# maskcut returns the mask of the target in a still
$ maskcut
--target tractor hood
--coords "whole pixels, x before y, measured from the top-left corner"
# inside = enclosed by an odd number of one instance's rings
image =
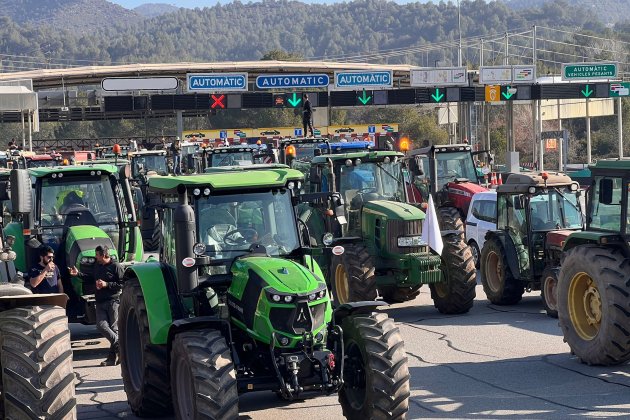
[[[426,217],[422,211],[410,204],[391,201],[379,200],[371,201],[364,204],[363,209],[364,214],[369,214],[379,216],[388,220],[400,220],[407,221],[422,220]]]
[[[451,182],[447,184],[446,189],[448,196],[448,201],[452,203],[457,208],[461,210],[461,214],[465,217],[468,211],[472,198],[475,193],[488,191],[488,189],[480,185],[467,181],[462,182]]]
[[[101,229],[95,226],[83,225],[81,226],[75,226],[68,228],[65,244],[65,249],[68,266],[74,265],[87,274],[92,274],[95,262],[95,248],[99,245],[109,247],[111,255],[117,257],[117,252],[111,238]]]
[[[565,242],[569,235],[575,232],[574,230],[554,230],[556,231],[551,231],[547,233],[546,237],[547,243],[547,248],[553,248],[562,249]]]
[[[263,257],[246,257],[240,259],[234,263],[233,271],[236,270],[235,275],[247,275],[250,270],[257,274],[264,282],[268,286],[278,292],[292,294],[307,294],[322,287],[323,279],[318,279],[304,267],[297,263],[286,259]]]

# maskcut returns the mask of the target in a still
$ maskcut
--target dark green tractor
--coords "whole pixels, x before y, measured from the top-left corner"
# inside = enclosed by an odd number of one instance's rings
[[[276,163],[277,159],[273,150],[266,145],[258,144],[251,145],[246,144],[242,145],[238,145],[212,148],[208,147],[201,147],[195,156],[196,161],[197,173],[203,173],[208,168],[235,166],[247,166],[255,164],[271,164]]]
[[[93,324],[95,320],[94,281],[69,277],[67,267],[76,266],[80,271],[89,275],[95,269],[95,248],[99,245],[107,245],[112,251],[113,256],[121,262],[141,261],[143,254],[142,242],[136,219],[132,193],[129,183],[130,169],[128,165],[121,168],[111,165],[95,165],[70,166],[24,170],[13,170],[5,181],[9,182],[11,194],[11,222],[6,225],[5,232],[15,238],[14,250],[17,254],[15,264],[19,271],[26,272],[38,262],[38,249],[42,244],[50,246],[54,249],[62,277],[64,290],[70,299],[67,306],[67,312],[71,322]]]
[[[630,158],[618,159],[604,159],[590,166],[592,180],[587,195],[586,229],[582,232],[573,232],[564,243],[563,250],[565,254],[558,278],[558,319],[566,341],[575,355],[584,363],[595,365],[614,365],[630,360],[630,311],[628,306],[630,293]]]
[[[0,222],[0,419],[76,419],[75,375],[73,370],[71,340],[65,308],[68,297],[63,294],[34,294],[24,286],[24,279],[15,267],[16,254],[11,247],[15,242],[15,237],[6,233],[2,222]],[[12,207],[25,215],[32,212],[32,200],[20,200],[17,193],[10,198],[16,198]],[[0,198],[6,205],[9,198],[7,192],[8,182],[3,180],[0,184]]]
[[[378,302],[360,302],[343,305],[333,311],[324,278],[313,256],[318,250],[305,247],[308,230],[302,222],[297,223],[294,207],[300,198],[296,194],[304,175],[285,166],[252,170],[247,168],[217,169],[213,173],[175,177],[156,177],[149,179],[149,191],[162,197],[161,217],[164,239],[159,261],[135,264],[127,269],[119,314],[120,342],[123,383],[132,411],[138,416],[155,417],[174,411],[176,418],[237,419],[239,394],[257,391],[272,391],[285,400],[302,398],[310,393],[337,394],[345,416],[354,419],[403,419],[408,409],[409,375],[402,337],[393,321],[384,314],[375,312]],[[312,203],[322,202],[323,194]]]
[[[403,181],[402,160],[403,154],[392,151],[362,151],[353,153],[324,154],[312,157],[306,191],[339,193],[343,197],[345,224],[312,211],[302,211],[301,216],[309,226],[315,241],[323,241],[323,234],[329,233],[325,245],[342,245],[345,249],[344,254],[322,259],[322,265],[325,269],[337,303],[376,299],[378,292],[387,302],[399,302],[415,299],[422,284],[429,284],[435,307],[442,313],[454,314],[467,312],[472,306],[475,295],[476,273],[470,248],[465,244],[460,248],[437,255],[421,237],[425,215],[421,210],[407,202],[405,185]]]
[[[488,232],[481,254],[480,263],[481,281],[488,300],[497,305],[512,305],[520,301],[525,291],[539,290],[548,316],[557,317],[557,275],[563,253],[561,248],[572,233],[583,228],[583,218],[580,203],[581,192],[578,183],[573,181],[566,175],[558,173],[533,173],[511,174],[503,185],[497,187],[497,230]]]

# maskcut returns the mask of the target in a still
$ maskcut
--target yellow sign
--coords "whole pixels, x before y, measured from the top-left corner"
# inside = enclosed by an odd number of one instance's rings
[[[488,102],[496,102],[501,101],[501,97],[500,86],[496,85],[486,85],[485,88],[485,101]]]
[[[553,138],[549,139],[546,139],[545,146],[546,151],[557,150],[557,139]]]

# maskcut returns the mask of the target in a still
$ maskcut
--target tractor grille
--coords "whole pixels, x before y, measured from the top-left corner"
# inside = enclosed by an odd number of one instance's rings
[[[323,324],[326,304],[322,303],[309,307],[306,302],[298,302],[295,306],[283,308],[279,307],[270,308],[270,320],[272,325],[275,330],[286,332],[293,334],[301,334],[304,332],[310,332],[317,328]]]
[[[387,225],[387,239],[388,251],[394,253],[408,254],[409,253],[422,253],[426,252],[426,247],[400,248],[397,241],[399,236],[413,236],[422,234],[422,225],[420,220],[409,221],[393,220],[388,220]]]
[[[83,281],[83,294],[95,294],[96,289],[94,275],[95,267],[95,263],[90,264],[80,264],[79,271],[86,277]]]

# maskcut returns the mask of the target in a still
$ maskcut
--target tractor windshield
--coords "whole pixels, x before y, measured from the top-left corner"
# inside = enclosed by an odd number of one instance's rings
[[[224,153],[215,153],[211,155],[211,167],[236,166],[248,166],[253,164],[254,160],[252,151],[238,151],[240,152]]]
[[[166,175],[168,172],[166,159],[166,155],[136,155],[133,159],[132,175],[134,179],[138,179],[141,174],[146,174],[151,171],[153,171],[161,175]]]
[[[43,160],[45,159],[40,160],[36,160],[26,159],[26,164],[28,168],[49,167],[59,166],[60,164],[61,163],[57,160],[53,159]]]
[[[358,166],[341,166],[340,171],[339,190],[344,196],[347,204],[351,203],[358,195],[362,201],[386,200],[393,201],[404,201],[402,173],[400,163],[396,162],[382,163],[366,162],[368,163],[362,163]]]
[[[438,183],[438,189],[440,189],[446,184],[453,181],[458,178],[463,178],[467,179],[471,182],[478,183],[477,174],[472,157],[469,151],[457,151],[459,152],[436,153],[436,160]]]
[[[582,215],[578,203],[578,198],[575,192],[571,192],[568,188],[555,188],[551,190],[540,190],[537,194],[530,198],[529,204],[530,208],[532,231],[547,231],[557,229],[580,229],[582,226]]]
[[[270,256],[285,256],[299,248],[299,244],[290,193],[286,190],[274,190],[265,192],[214,196],[198,199],[197,205],[199,241],[207,245],[206,253],[212,257],[220,259],[233,259],[239,256],[247,254],[253,244],[259,244],[265,247]]]
[[[110,235],[116,244],[117,242],[118,225],[120,218],[118,213],[120,208],[115,197],[108,175],[94,177],[84,176],[77,177],[45,178],[41,180],[41,192],[38,198],[38,215],[43,234],[44,241],[55,249],[60,242],[64,232],[64,228],[77,225],[85,225],[98,226]]]
[[[621,232],[622,198],[622,179],[617,177],[605,177],[599,176],[593,178],[594,186],[591,191],[591,204],[589,216],[589,223],[591,228],[608,231],[617,232]]]

